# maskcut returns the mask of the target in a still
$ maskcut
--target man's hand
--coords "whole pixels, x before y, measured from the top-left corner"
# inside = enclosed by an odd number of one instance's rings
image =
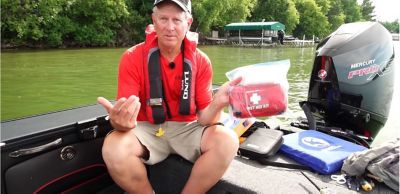
[[[232,86],[236,86],[238,84],[242,81],[242,77],[239,77],[231,81],[226,82],[220,87],[215,95],[214,94],[213,100],[213,104],[215,104],[217,108],[222,109],[227,106],[229,105],[229,93],[231,89]]]
[[[241,82],[242,78],[243,77],[239,77],[231,81],[229,81],[225,83],[218,89],[217,93],[213,96],[213,100],[210,105],[206,108],[200,111],[198,111],[198,121],[203,125],[216,124],[214,123],[219,122],[220,116],[223,109],[225,107],[229,105],[229,94],[232,86],[236,86],[237,85]]]
[[[133,95],[128,98],[129,99],[123,98],[119,99],[114,105],[109,101],[106,99],[102,97],[98,97],[97,101],[100,104],[105,108],[109,115],[111,125],[117,130],[122,131],[127,131],[136,127],[137,123],[137,118],[140,108],[141,104],[140,103],[139,98],[134,95]]]

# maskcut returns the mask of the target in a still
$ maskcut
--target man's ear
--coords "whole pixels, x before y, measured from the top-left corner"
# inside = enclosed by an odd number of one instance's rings
[[[188,19],[188,24],[189,30],[193,22],[193,18],[192,17]]]
[[[153,12],[151,15],[152,23],[155,24],[155,17]]]

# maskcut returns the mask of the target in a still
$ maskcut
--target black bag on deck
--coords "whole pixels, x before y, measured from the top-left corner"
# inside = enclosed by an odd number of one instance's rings
[[[241,137],[247,137],[245,141],[240,144],[238,154],[242,156],[257,160],[258,159],[266,158],[272,156],[276,154],[283,142],[283,132],[278,130],[271,129],[263,122],[257,122],[247,131]]]

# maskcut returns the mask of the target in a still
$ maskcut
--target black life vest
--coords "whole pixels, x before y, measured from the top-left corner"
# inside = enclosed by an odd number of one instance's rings
[[[160,55],[160,51],[158,47],[157,37],[153,24],[146,27],[146,37],[144,49],[144,71],[146,83],[146,113],[149,121],[155,124],[164,123],[168,115],[170,118],[169,108],[164,93],[161,68]],[[183,41],[183,63],[182,82],[180,98],[179,113],[182,115],[186,115],[195,114],[196,109],[194,96],[195,86],[195,77],[197,68],[194,57],[197,46],[198,34],[193,32],[188,32]]]

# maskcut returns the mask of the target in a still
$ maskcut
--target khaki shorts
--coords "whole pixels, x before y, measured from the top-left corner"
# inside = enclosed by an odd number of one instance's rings
[[[181,156],[187,160],[193,162],[201,155],[201,151],[200,147],[202,135],[206,127],[202,126],[197,122],[177,122],[169,121],[162,124],[152,124],[146,121],[138,122],[137,127],[133,130],[138,139],[149,151],[149,160],[143,160],[143,162],[150,165],[155,164],[162,161],[167,158],[171,154],[177,154]],[[155,135],[160,126],[165,132],[163,136],[159,137]]]

